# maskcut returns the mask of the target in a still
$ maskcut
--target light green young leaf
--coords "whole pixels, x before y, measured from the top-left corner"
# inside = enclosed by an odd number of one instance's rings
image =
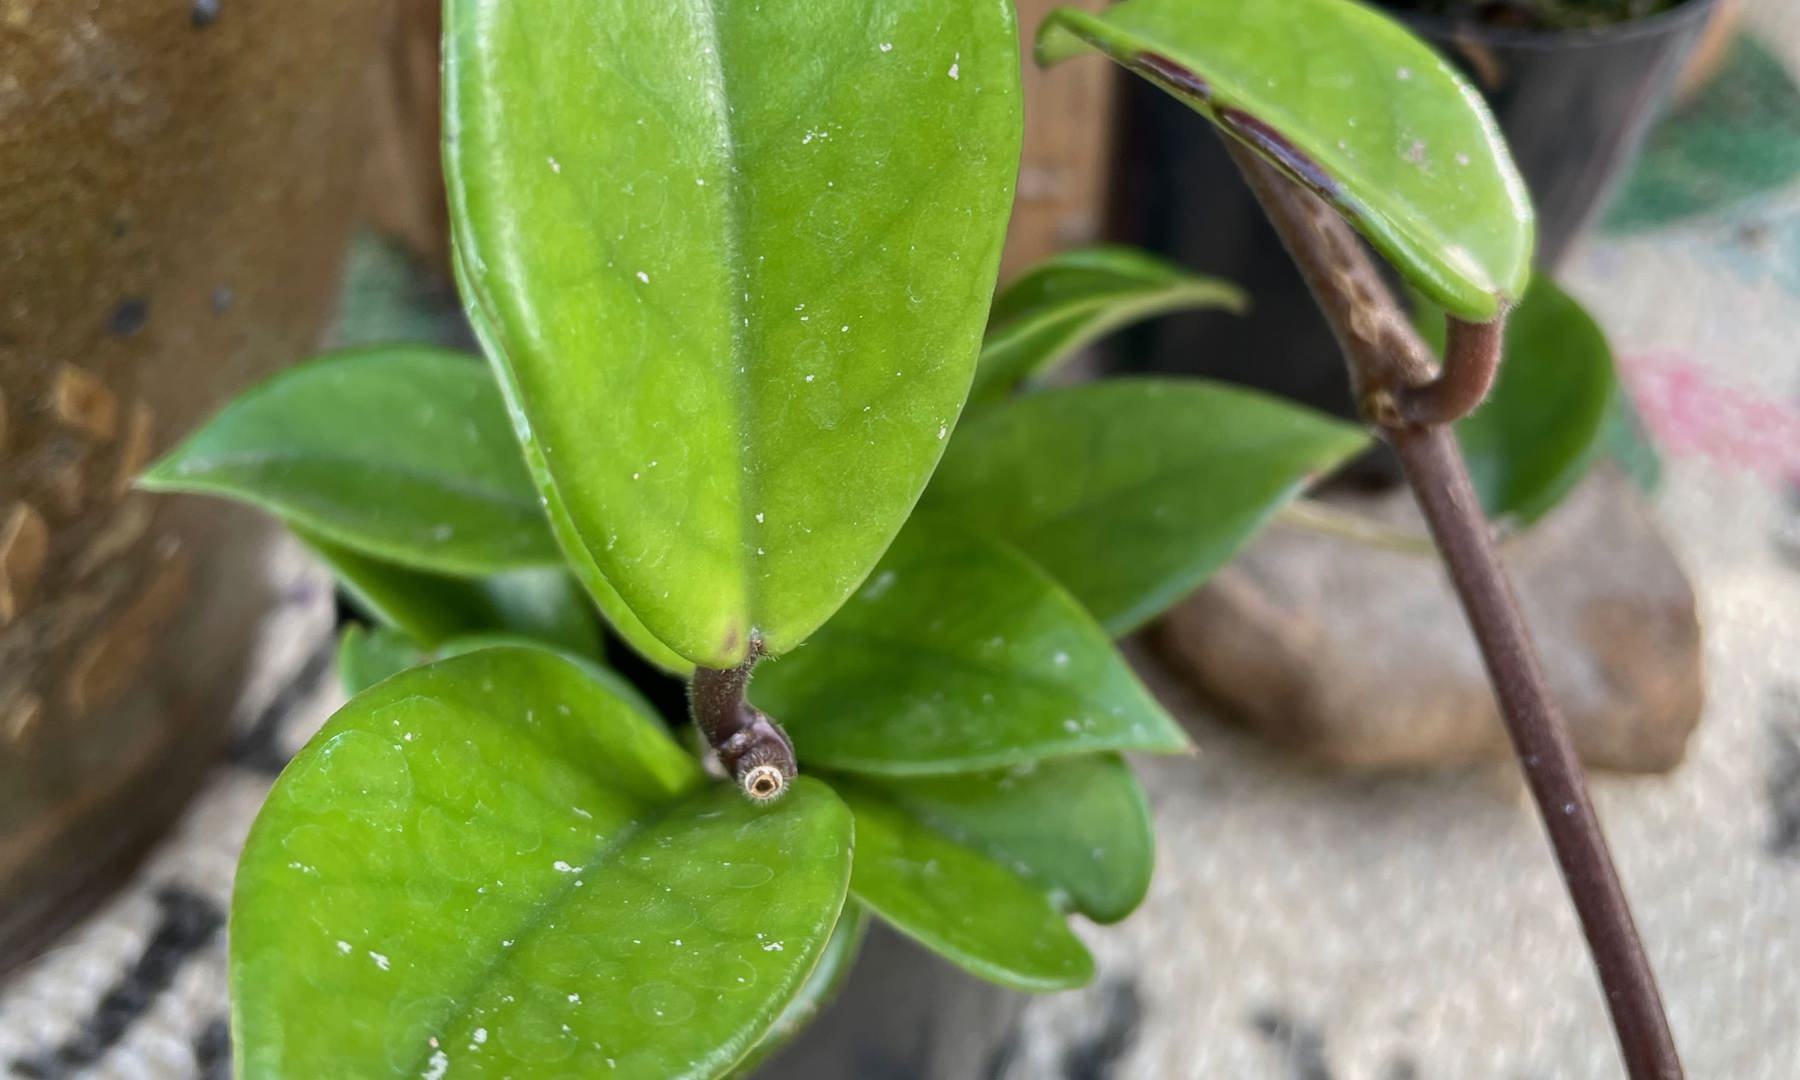
[[[1093,978],[1093,960],[1044,892],[983,855],[927,827],[867,787],[841,779],[833,786],[854,812],[857,848],[850,889],[853,898],[898,930],[974,974],[1017,990],[1040,992],[1080,987]]]
[[[1137,321],[1185,309],[1215,307],[1241,312],[1247,302],[1241,290],[1225,282],[1192,274],[1167,261],[1133,248],[1097,247],[1060,252],[1032,266],[1002,291],[993,306],[970,398],[972,404],[998,400],[1028,380],[1051,370],[1098,338]]]
[[[234,1041],[243,1075],[300,1077],[461,1075],[483,1077],[619,1076],[655,1080],[720,1076],[757,1044],[805,984],[837,923],[850,871],[851,817],[828,787],[802,776],[775,805],[755,806],[728,785],[705,786],[696,765],[663,732],[573,666],[539,650],[490,649],[399,674],[350,702],[284,771],[252,830],[237,876],[230,943]]]
[[[1457,424],[1455,430],[1484,510],[1491,517],[1509,516],[1528,524],[1543,516],[1577,485],[1600,450],[1619,388],[1610,347],[1602,330],[1581,304],[1547,277],[1539,275],[1508,319],[1501,367],[1489,398],[1472,414]],[[1423,337],[1441,354],[1446,333],[1442,311],[1415,297],[1415,316]]]
[[[803,649],[759,667],[749,695],[757,706],[784,724],[803,764],[846,771],[907,776],[981,771],[1044,758],[1119,749],[1183,752],[1189,745],[1185,735],[1134,675],[1101,628],[1048,575],[1004,546],[932,515],[918,515],[902,533],[867,584]]]
[[[1417,287],[1463,318],[1485,322],[1523,293],[1529,274],[1535,224],[1528,194],[1482,97],[1448,62],[1389,17],[1364,4],[1335,0],[1128,0],[1092,13],[1069,7],[1052,12],[1038,32],[1037,59],[1046,66],[1086,51],[1099,51],[1172,94],[1330,202]]]
[[[1019,120],[1016,31],[1010,4],[943,0],[825,0],[785,4],[526,3],[450,0],[445,20],[446,173],[468,304],[485,324],[523,436],[540,446],[545,475],[600,575],[651,633],[690,661],[725,668],[743,660],[754,637],[775,655],[796,646],[854,591],[901,525],[934,466],[969,386],[1017,167]],[[807,42],[805,63],[777,63],[798,42]]]
[[[209,493],[253,503],[325,540],[394,563],[435,573],[469,576],[530,567],[554,567],[561,561],[491,374],[472,358],[427,346],[387,346],[324,356],[281,373],[235,400],[149,471],[139,483],[150,490]]]
[[[1146,795],[1128,766],[1116,754],[1095,754],[1026,763],[1006,770],[943,777],[861,778],[863,784],[925,825],[981,853],[1050,891],[1053,899],[1102,923],[1117,922],[1133,912],[1147,892],[1154,863],[1154,838]]]
[[[926,505],[1009,542],[1069,590],[1111,634],[1121,635],[1145,623],[1190,592],[1235,554],[1280,506],[1368,443],[1361,429],[1261,394],[1198,380],[1116,379],[1030,395],[975,416],[959,433],[927,495]]]
[[[794,998],[750,1056],[739,1062],[731,1074],[734,1080],[747,1080],[755,1074],[757,1068],[814,1020],[836,995],[856,962],[869,922],[868,911],[852,901],[847,903],[821,958],[799,994]]]

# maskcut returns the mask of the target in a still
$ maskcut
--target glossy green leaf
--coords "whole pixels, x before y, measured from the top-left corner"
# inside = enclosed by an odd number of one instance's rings
[[[685,676],[694,666],[649,631],[601,572],[584,545],[549,472],[541,446],[530,435],[517,402],[511,395],[511,388],[504,382],[500,383],[510,411],[520,425],[519,432],[527,468],[537,489],[553,535],[563,553],[567,568],[585,588],[610,628],[636,652],[661,670]],[[489,356],[498,356],[498,339],[481,310],[472,306],[467,311],[469,325]],[[473,294],[469,277],[458,252],[453,252],[453,265],[459,288],[465,296]]]
[[[235,400],[141,479],[144,488],[209,493],[251,502],[320,537],[386,561],[440,573],[468,575],[561,563],[493,378],[478,362],[460,354],[419,346],[392,346],[334,354],[286,370]]]
[[[600,656],[603,646],[592,611],[584,595],[563,569],[512,570],[476,578],[462,578],[415,570],[364,555],[296,526],[294,532],[328,564],[353,605],[372,619],[403,631],[422,645],[433,646],[452,637],[485,632],[505,632],[540,641],[589,658]]]
[[[366,627],[359,623],[349,623],[340,634],[336,660],[340,681],[346,694],[354,696],[384,680],[426,662],[428,655],[420,645],[400,631],[387,627]]]
[[[1109,632],[1119,636],[1146,622],[1194,589],[1238,551],[1283,503],[1367,444],[1361,429],[1261,394],[1198,380],[1117,379],[1030,395],[983,413],[961,429],[927,496],[928,505],[1011,543],[1069,590]]]
[[[1602,330],[1581,304],[1546,277],[1538,276],[1509,318],[1501,366],[1489,398],[1474,413],[1456,425],[1456,432],[1485,513],[1492,517],[1510,516],[1528,524],[1549,511],[1579,483],[1599,450],[1618,389],[1610,347]],[[1422,334],[1435,350],[1442,352],[1445,331],[1442,312],[1415,300],[1415,315]]]
[[[1133,911],[1147,892],[1154,863],[1154,838],[1146,795],[1129,767],[1115,754],[1097,754],[1027,763],[1000,771],[944,777],[911,777],[900,780],[863,779],[865,784],[914,818],[1046,887],[1058,902],[1101,922],[1118,922]]]
[[[1534,217],[1525,187],[1482,97],[1443,58],[1397,23],[1368,6],[1342,0],[1128,0],[1094,13],[1064,7],[1048,16],[1038,34],[1037,59],[1047,65],[1089,50],[1103,53],[1183,101],[1330,202],[1415,285],[1449,310],[1471,320],[1489,320],[1526,286],[1534,240]]]
[[[849,873],[852,822],[846,808],[824,785],[804,776],[774,805],[755,806],[729,785],[704,786],[696,765],[661,731],[571,665],[539,650],[492,649],[402,673],[355,699],[333,718],[282,775],[252,830],[238,871],[230,937],[234,1043],[246,1076],[714,1077],[723,1073],[759,1041],[810,976],[838,919]]]
[[[800,992],[790,1003],[750,1056],[739,1063],[730,1075],[736,1079],[754,1076],[755,1069],[811,1023],[836,995],[857,960],[869,921],[868,911],[852,901],[847,903],[820,960]]]
[[[688,660],[722,668],[742,660],[754,635],[777,655],[797,645],[854,591],[899,528],[933,468],[968,389],[1010,203],[1019,139],[1017,47],[1011,4],[947,0],[834,0],[782,4],[450,1],[445,35],[446,173],[469,305],[482,313],[523,434],[540,445],[548,478],[597,568],[643,625]],[[805,63],[776,62],[803,41]]]
[[[1037,992],[1074,988],[1088,983],[1094,972],[1092,958],[1045,893],[987,857],[927,827],[867,787],[841,780],[834,787],[855,813],[856,857],[850,886],[855,899],[898,930],[974,974],[1012,988]]]
[[[1240,312],[1247,302],[1241,290],[1225,282],[1189,273],[1173,263],[1133,248],[1099,247],[1060,252],[1032,266],[1000,293],[993,307],[970,398],[972,403],[999,399],[1029,379],[1049,371],[1098,338],[1137,321],[1184,309],[1217,307]]]
[[[1187,738],[1136,677],[1100,627],[1049,576],[1004,546],[941,519],[921,515],[908,525],[864,588],[803,649],[759,667],[749,695],[756,704],[785,725],[803,765],[897,776],[988,770],[1046,757],[1119,749],[1178,752],[1189,748]]]

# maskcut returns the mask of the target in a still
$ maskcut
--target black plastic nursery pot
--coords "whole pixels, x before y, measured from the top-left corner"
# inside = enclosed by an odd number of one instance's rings
[[[1102,362],[1116,370],[1198,374],[1259,387],[1349,417],[1354,411],[1335,344],[1301,279],[1205,119],[1141,80],[1127,78],[1121,87],[1109,228],[1112,239],[1161,253],[1189,268],[1232,280],[1248,290],[1253,306],[1244,317],[1206,311],[1158,320],[1125,335]],[[1717,2],[1689,0],[1657,15],[1593,30],[1543,31],[1500,28],[1399,12],[1399,16],[1456,63],[1487,96],[1533,197],[1538,216],[1537,264],[1553,270],[1601,209],[1616,183],[1627,173]]]

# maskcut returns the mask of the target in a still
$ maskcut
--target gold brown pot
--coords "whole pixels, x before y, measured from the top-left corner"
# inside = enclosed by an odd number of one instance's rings
[[[147,4],[86,0],[0,0],[0,968],[20,959],[99,896],[178,810],[223,745],[254,623],[271,598],[258,564],[271,527],[245,511],[133,492],[135,472],[239,389],[312,349],[330,308],[361,169],[365,78],[390,10],[375,0],[266,4],[221,0]]]

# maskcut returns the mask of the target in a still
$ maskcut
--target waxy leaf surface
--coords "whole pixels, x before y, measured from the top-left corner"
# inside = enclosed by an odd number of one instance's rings
[[[911,777],[896,781],[862,776],[862,782],[921,822],[1047,888],[1062,904],[1101,922],[1116,922],[1132,912],[1147,893],[1154,862],[1154,839],[1145,792],[1128,766],[1115,754],[1093,754],[1031,762],[998,771],[942,777]]]
[[[899,930],[976,975],[1016,989],[1041,992],[1082,986],[1093,977],[1093,960],[1044,891],[976,851],[946,838],[874,792],[851,781],[838,781],[836,789],[855,814],[857,849],[850,890],[855,900]]]
[[[330,542],[397,564],[445,574],[474,575],[527,567],[553,567],[561,562],[493,377],[472,357],[422,346],[385,346],[327,356],[282,372],[234,401],[142,477],[142,485],[153,490],[209,493],[252,503]]]
[[[940,518],[916,515],[861,591],[802,649],[759,667],[749,693],[752,701],[785,725],[803,765],[874,774],[913,775],[979,771],[1042,758],[1118,748],[1178,752],[1188,748],[1187,738],[1136,677],[1104,632],[1077,602],[1043,572],[1004,546]]]
[[[728,785],[706,785],[697,767],[664,731],[567,662],[538,650],[490,649],[399,674],[345,705],[283,773],[251,832],[237,876],[230,939],[234,1039],[242,1075],[259,1076],[695,1077],[719,1076],[752,1049],[805,983],[838,920],[850,870],[851,815],[826,786],[804,776],[774,805],[757,807]]]
[[[1096,339],[1133,322],[1184,309],[1210,307],[1241,311],[1246,302],[1243,292],[1228,283],[1188,273],[1175,264],[1129,247],[1097,247],[1060,252],[1034,265],[1007,286],[995,301],[970,397],[972,402],[996,401],[1026,381],[1047,372]]]
[[[546,475],[594,566],[648,631],[690,662],[723,668],[742,660],[755,637],[776,655],[800,643],[855,590],[901,525],[940,455],[970,382],[1018,164],[1019,116],[1016,31],[1010,3],[952,0],[816,0],[810,3],[450,0],[445,34],[445,166],[467,304],[481,314],[522,435],[539,445]]]
[[[1361,429],[1264,395],[1199,380],[1116,379],[1029,395],[974,416],[959,433],[927,495],[927,506],[1012,544],[1073,594],[1109,632],[1119,636],[1141,625],[1190,592],[1241,548],[1279,507],[1368,442]]]
[[[1098,51],[1171,93],[1330,202],[1415,285],[1449,310],[1474,321],[1491,318],[1526,288],[1534,239],[1534,217],[1524,184],[1480,95],[1444,59],[1392,19],[1360,3],[1335,0],[1128,0],[1094,13],[1063,7],[1047,17],[1038,35],[1037,60],[1048,65],[1085,51]]]

